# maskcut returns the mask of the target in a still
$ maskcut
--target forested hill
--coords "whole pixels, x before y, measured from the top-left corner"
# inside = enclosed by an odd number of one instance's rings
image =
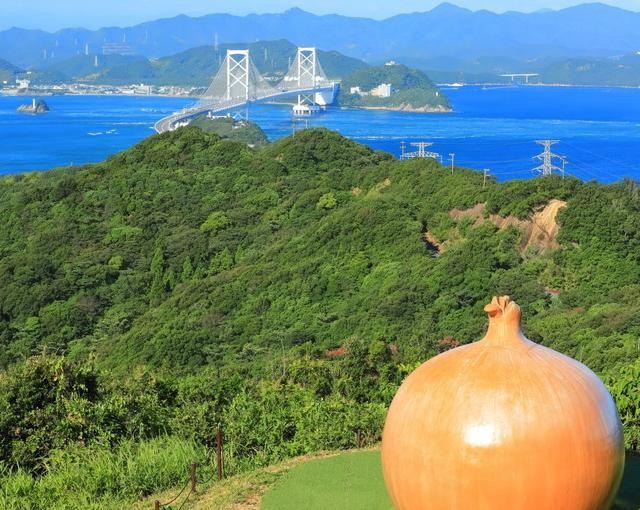
[[[430,161],[400,162],[324,130],[308,130],[258,151],[191,128],[148,139],[99,165],[4,177],[0,181],[0,340],[3,346],[0,363],[7,366],[45,348],[80,358],[96,352],[101,362],[120,370],[139,363],[171,369],[190,370],[212,363],[259,358],[306,343],[329,349],[354,336],[395,344],[413,360],[435,354],[445,336],[464,342],[480,337],[484,324],[482,306],[492,294],[510,293],[525,307],[529,335],[603,370],[637,358],[637,297],[640,292],[640,200],[637,185],[631,181],[608,186],[552,177],[481,186],[481,175],[460,169],[452,173]],[[560,211],[560,249],[547,254],[518,253],[519,231],[472,225],[466,218],[453,219],[448,211],[487,202],[488,212],[525,217],[552,198],[568,200],[568,206]],[[423,237],[427,230],[449,247],[436,257]],[[560,297],[552,299],[547,289],[559,289]]]
[[[342,82],[337,100],[340,105],[350,107],[393,108],[411,110],[440,111],[451,111],[451,106],[447,98],[423,72],[397,63],[387,63],[386,65],[363,68],[346,77]],[[392,92],[389,97],[378,97],[369,94],[371,90],[383,83],[391,85]],[[352,87],[358,87],[361,92],[351,93]]]
[[[188,464],[195,460],[208,477],[216,426],[225,430],[225,474],[233,474],[297,455],[351,447],[356,429],[368,445],[378,441],[388,404],[403,378],[420,362],[440,352],[481,337],[487,322],[483,308],[493,294],[510,294],[522,305],[527,336],[583,361],[603,376],[617,401],[629,441],[639,433],[640,237],[640,192],[635,181],[608,185],[551,177],[483,186],[479,173],[457,168],[453,173],[430,160],[399,161],[325,130],[307,130],[256,151],[191,126],[150,138],[100,164],[0,178],[0,460],[0,508],[132,508],[134,500],[156,491],[182,486]],[[542,245],[535,234],[523,244],[519,221],[554,199],[567,202],[558,212],[559,233]]]

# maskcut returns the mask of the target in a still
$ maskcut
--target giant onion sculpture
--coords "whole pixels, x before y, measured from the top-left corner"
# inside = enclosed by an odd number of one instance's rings
[[[597,510],[609,508],[619,485],[624,465],[624,450],[621,425],[613,400],[605,387],[595,374],[581,363],[527,339],[520,330],[520,307],[507,297],[500,297],[484,308],[490,317],[488,330],[483,340],[448,351],[425,362],[410,375],[398,390],[389,410],[383,434],[382,457],[385,481],[392,500],[398,510]]]

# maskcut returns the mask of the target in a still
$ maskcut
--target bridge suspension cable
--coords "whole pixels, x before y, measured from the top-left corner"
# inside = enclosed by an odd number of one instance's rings
[[[298,103],[294,109],[305,114],[317,110],[319,105],[324,106],[332,103],[336,94],[338,83],[330,81],[326,76],[319,61],[316,48],[298,48],[296,56],[283,80],[277,85],[273,85],[261,75],[251,58],[249,50],[228,50],[226,56],[212,82],[195,106],[182,110],[162,119],[155,124],[155,130],[159,133],[173,130],[180,126],[188,124],[191,119],[204,114],[220,114],[256,101],[272,100],[296,94],[298,95]]]
[[[280,84],[280,88],[285,90],[300,89],[304,89],[327,86],[331,83],[328,79],[319,61],[317,54],[317,49],[313,47],[306,47],[304,48],[298,48],[295,58]]]
[[[226,56],[208,89],[202,95],[197,105],[199,108],[204,107],[245,102],[276,94],[278,90],[270,84],[260,73],[250,57],[249,50],[227,50]]]

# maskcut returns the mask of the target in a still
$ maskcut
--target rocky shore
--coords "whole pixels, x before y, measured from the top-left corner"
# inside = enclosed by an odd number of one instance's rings
[[[358,108],[370,110],[402,111],[407,112],[434,113],[449,113],[453,111],[453,109],[440,105],[432,106],[428,105],[424,106],[416,106],[409,104],[404,103],[397,106],[362,106]]]
[[[33,99],[31,104],[20,105],[17,109],[18,112],[23,113],[36,114],[40,114],[45,113],[50,111],[50,109],[46,102],[42,100],[37,100]]]

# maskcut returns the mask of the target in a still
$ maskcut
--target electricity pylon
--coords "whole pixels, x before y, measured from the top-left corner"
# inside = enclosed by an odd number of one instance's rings
[[[554,165],[554,158],[563,161],[563,168],[565,164],[563,156],[558,155],[551,152],[551,146],[560,142],[557,140],[537,140],[536,143],[543,146],[545,150],[540,154],[533,157],[543,163],[532,170],[544,176],[552,174],[555,171],[562,173],[564,169]]]
[[[442,162],[442,156],[438,153],[426,150],[429,147],[433,145],[433,142],[411,142],[410,145],[417,148],[418,150],[410,152],[404,152],[403,150],[402,159],[424,158],[422,159],[430,158]]]

